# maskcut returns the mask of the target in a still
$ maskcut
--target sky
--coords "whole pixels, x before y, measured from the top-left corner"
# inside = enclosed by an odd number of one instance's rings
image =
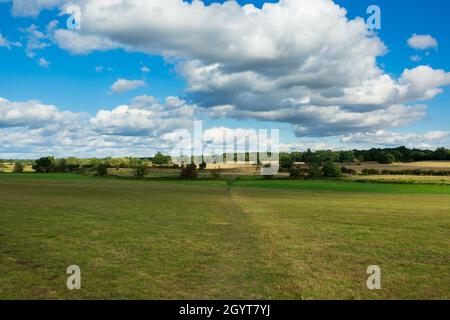
[[[71,29],[66,12],[69,0],[0,0],[0,158],[30,159],[48,155],[63,157],[149,156],[158,151],[169,153],[180,137],[176,133],[193,127],[194,120],[202,120],[205,139],[214,144],[226,132],[238,132],[243,136],[251,130],[279,129],[282,149],[288,151],[312,149],[344,149],[405,146],[432,149],[442,146],[450,148],[450,21],[450,1],[356,0],[204,1],[160,0],[71,0],[80,12],[80,29]],[[366,12],[370,5],[377,5],[381,11],[380,29],[371,30],[366,23],[371,14]]]

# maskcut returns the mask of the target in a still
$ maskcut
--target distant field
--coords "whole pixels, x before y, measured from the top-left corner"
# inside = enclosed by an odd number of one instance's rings
[[[446,176],[420,176],[398,175],[376,175],[374,176],[350,176],[345,178],[346,180],[353,181],[361,181],[378,182],[397,183],[420,184],[437,184],[450,185],[450,177]]]
[[[403,164],[406,166],[421,167],[434,168],[449,168],[450,170],[450,161],[422,161],[424,162],[419,162],[407,163]]]
[[[380,164],[376,162],[362,162],[359,164],[344,164],[345,167],[351,168],[359,172],[364,169],[392,170],[409,170],[413,169],[432,170],[450,170],[450,161],[428,161],[424,162],[401,163],[385,164]]]
[[[225,181],[140,181],[96,178],[69,174],[0,174],[0,299],[59,299],[109,299],[113,298],[144,299],[379,299],[443,299],[450,299],[450,187],[437,185],[405,185],[312,180],[239,180],[230,184]],[[82,290],[67,291],[65,269],[74,263],[82,269]],[[367,267],[376,264],[382,268],[382,290],[373,292],[366,289]]]

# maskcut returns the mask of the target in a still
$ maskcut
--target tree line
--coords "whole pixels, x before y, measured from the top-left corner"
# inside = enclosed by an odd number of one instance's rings
[[[291,176],[338,176],[342,174],[353,174],[350,169],[344,168],[341,164],[374,161],[383,164],[390,164],[394,162],[405,162],[450,160],[450,149],[440,148],[433,150],[410,149],[402,146],[397,148],[337,151],[326,150],[299,152],[284,152],[279,154],[280,164],[281,169],[290,172]],[[171,157],[160,152],[151,157],[143,158],[126,157],[122,158],[93,158],[85,159],[73,157],[56,159],[50,156],[33,161],[28,161],[36,172],[44,173],[57,172],[75,172],[86,169],[95,170],[98,175],[106,175],[108,168],[133,168],[136,176],[144,176],[148,167],[155,166],[166,168],[179,168],[184,169],[184,175],[193,175],[194,165],[188,164],[179,166],[172,163]],[[18,161],[8,160],[14,163],[14,172],[23,172],[25,161]],[[294,164],[305,163],[307,172]],[[205,162],[198,166],[200,170],[207,168]],[[248,161],[251,155],[247,152],[244,158]],[[239,155],[235,154],[233,159],[237,160]],[[261,164],[257,155],[258,164]]]

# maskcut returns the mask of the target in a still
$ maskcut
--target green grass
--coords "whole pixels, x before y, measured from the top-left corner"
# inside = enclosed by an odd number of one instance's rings
[[[225,181],[148,181],[114,179],[65,174],[0,174],[0,299],[118,299],[319,299],[341,299],[420,298],[429,299],[450,298],[450,187],[429,185],[391,185],[335,181],[239,180],[230,184]],[[367,266],[380,264],[383,274],[382,291],[372,292],[365,287]],[[66,290],[66,268],[73,264],[80,265],[82,272],[82,289],[77,291]]]

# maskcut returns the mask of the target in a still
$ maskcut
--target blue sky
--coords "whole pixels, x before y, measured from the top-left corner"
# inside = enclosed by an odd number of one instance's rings
[[[192,79],[180,70],[181,66],[180,60],[199,59],[202,65],[218,63],[232,75],[229,69],[237,63],[235,57],[222,62],[220,54],[213,53],[204,58],[197,48],[180,48],[175,58],[160,52],[166,50],[174,50],[173,43],[164,48],[165,39],[161,40],[161,48],[154,49],[152,44],[142,43],[133,47],[130,43],[134,41],[132,32],[113,41],[122,42],[118,48],[94,50],[80,54],[72,47],[62,44],[46,28],[51,21],[58,20],[58,29],[64,29],[67,16],[59,15],[63,1],[55,0],[56,6],[42,9],[37,16],[18,16],[17,12],[13,13],[13,2],[2,0],[0,4],[0,34],[10,45],[0,46],[0,98],[8,100],[8,108],[20,108],[22,103],[37,99],[41,104],[55,106],[59,112],[68,111],[93,117],[101,110],[111,111],[120,105],[130,105],[135,97],[145,95],[154,97],[162,101],[169,96],[175,96],[186,100],[186,104],[204,107],[203,111],[194,113],[194,117],[204,119],[206,128],[226,127],[231,128],[281,128],[282,143],[296,147],[303,148],[320,146],[332,148],[344,148],[381,146],[385,137],[378,132],[381,142],[372,139],[377,131],[385,131],[386,136],[399,144],[434,147],[444,144],[450,148],[445,132],[449,131],[450,109],[450,95],[447,80],[441,80],[433,89],[440,88],[444,91],[430,98],[404,99],[396,104],[414,105],[425,104],[427,109],[425,114],[404,124],[392,126],[378,124],[374,127],[362,125],[360,132],[353,119],[348,131],[344,122],[327,134],[321,134],[321,127],[335,125],[322,115],[303,121],[302,116],[294,114],[292,120],[279,114],[268,117],[260,111],[271,106],[259,105],[260,101],[281,101],[292,98],[288,93],[273,97],[272,94],[257,100],[246,100],[252,113],[230,113],[220,116],[212,116],[207,112],[231,99],[215,99],[226,92],[238,96],[244,94],[229,88],[218,88],[216,92],[202,92],[191,95]],[[428,66],[434,70],[450,71],[449,16],[450,2],[440,0],[416,1],[348,0],[335,0],[337,4],[347,9],[349,20],[359,17],[367,18],[366,10],[369,5],[376,4],[382,9],[382,29],[376,32],[387,49],[384,55],[376,55],[377,66],[395,81],[399,81],[405,69],[413,69],[419,66]],[[68,150],[52,144],[46,151],[44,143],[18,143],[18,146],[9,145],[0,150],[0,156],[36,156],[47,151],[67,155]],[[41,42],[49,44],[46,48],[34,50],[35,56],[31,57],[26,55],[27,37],[26,29],[33,25],[46,36]],[[0,129],[5,136],[42,128],[31,123],[34,119],[28,119],[19,125],[0,119]],[[117,94],[111,94],[111,87],[118,79],[139,80],[145,82],[145,86]],[[431,36],[439,45],[421,50],[414,49],[406,43],[413,34]],[[119,146],[127,137],[126,130],[100,130],[94,129],[106,140],[120,136]],[[440,131],[439,139],[422,141],[418,135]],[[98,155],[112,151],[118,155],[130,151],[134,145],[120,150],[107,148]],[[286,52],[274,62],[283,65],[290,59],[290,52]],[[240,5],[252,3],[258,8],[268,1],[238,1]],[[93,27],[88,29],[90,36],[107,37]],[[347,102],[342,108],[356,108],[360,113],[362,107]],[[86,156],[96,152],[96,148],[92,147],[82,152]],[[50,63],[47,68],[38,64],[41,57]],[[242,101],[236,101],[235,111],[248,110],[239,106]],[[207,38],[203,43],[206,51],[211,50]],[[378,108],[383,111],[389,103],[382,102]],[[252,62],[247,62],[246,71],[252,71]],[[420,61],[411,61],[412,56],[420,57]],[[273,83],[284,76],[277,74]],[[245,36],[252,37],[251,27]],[[297,125],[308,129],[292,129]],[[142,72],[143,67],[149,68],[150,72]],[[143,50],[139,45],[153,47]],[[80,34],[87,36],[83,27]],[[95,69],[100,66],[104,69],[99,72]],[[315,94],[314,89],[309,88],[311,95]],[[216,1],[204,1],[207,5]],[[208,21],[203,21],[204,25],[208,27]],[[302,52],[294,54],[304,57]],[[26,10],[19,15],[27,15]],[[131,125],[127,123],[125,127],[129,129]],[[331,107],[327,104],[323,108]]]

